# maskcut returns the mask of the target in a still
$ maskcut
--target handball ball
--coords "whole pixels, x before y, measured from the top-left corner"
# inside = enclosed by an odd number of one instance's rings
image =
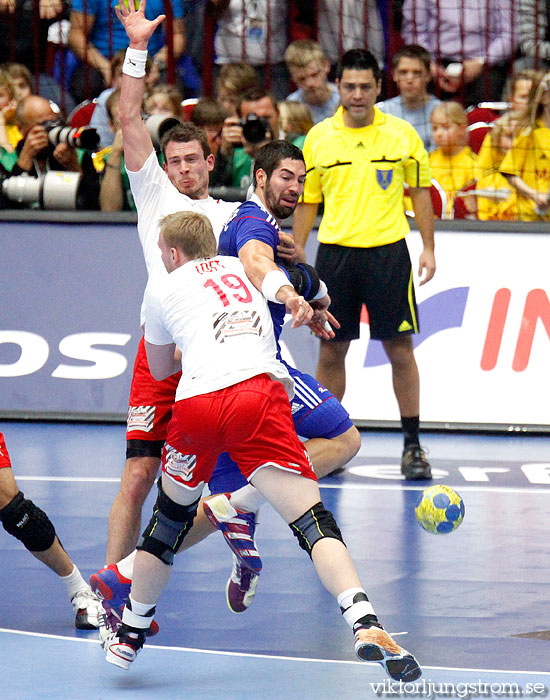
[[[447,485],[435,485],[424,490],[415,509],[415,516],[420,525],[428,532],[435,534],[445,534],[453,531],[462,523],[465,511],[464,503],[460,495]]]

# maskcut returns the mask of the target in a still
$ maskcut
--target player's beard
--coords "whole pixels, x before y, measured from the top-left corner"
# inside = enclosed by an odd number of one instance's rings
[[[292,206],[281,204],[279,200],[277,200],[268,180],[266,184],[265,197],[268,210],[278,219],[287,219],[294,211],[297,205]]]

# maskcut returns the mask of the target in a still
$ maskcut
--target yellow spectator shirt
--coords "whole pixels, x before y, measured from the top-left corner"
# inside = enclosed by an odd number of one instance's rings
[[[477,196],[477,215],[479,220],[517,220],[518,216],[517,203],[517,195],[515,189],[511,187],[505,177],[498,170],[505,154],[493,144],[490,131],[485,137],[475,163],[476,189],[483,190],[496,190],[509,191],[509,196],[505,201]]]
[[[412,187],[429,187],[431,178],[428,157],[419,135],[409,123],[399,118],[382,113],[376,106],[373,124],[360,128],[347,128],[343,121],[343,111],[341,106],[334,116],[315,125],[307,134],[303,149],[307,172],[303,201],[307,203],[321,203],[324,199],[324,212],[318,236],[320,242],[360,248],[383,246],[402,239],[410,230],[403,208],[403,191],[405,182]]]
[[[543,122],[539,120],[533,129],[529,129],[522,132],[516,137],[511,148],[504,158],[500,166],[500,172],[518,176],[529,186],[539,192],[550,193],[550,130],[544,126]],[[534,201],[518,193],[517,202],[519,218],[526,221],[550,220],[550,210],[543,217],[536,213]]]
[[[455,197],[458,191],[464,186],[474,180],[475,156],[469,147],[465,147],[458,154],[452,155],[447,155],[443,153],[438,149],[430,153],[429,159],[433,177],[443,188],[447,195],[447,216],[451,213]]]

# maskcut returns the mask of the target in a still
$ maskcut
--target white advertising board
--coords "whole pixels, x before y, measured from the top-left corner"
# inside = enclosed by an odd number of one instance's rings
[[[505,424],[512,426],[538,425],[548,427],[550,420],[550,236],[525,233],[515,235],[472,232],[446,232],[436,237],[437,272],[432,281],[422,287],[416,286],[421,333],[414,337],[416,358],[421,377],[421,419],[427,423]],[[343,403],[355,421],[396,421],[400,417],[392,388],[390,367],[380,343],[369,339],[369,328],[366,322],[361,324],[361,338],[352,343],[347,359],[347,388]],[[418,232],[411,232],[407,239],[415,273],[421,248],[421,240]]]

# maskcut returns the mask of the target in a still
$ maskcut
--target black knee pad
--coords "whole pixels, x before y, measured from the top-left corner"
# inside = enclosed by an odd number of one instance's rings
[[[154,555],[166,564],[172,565],[174,556],[191,527],[198,508],[199,499],[188,506],[178,504],[171,500],[162,489],[161,478],[157,480],[158,490],[158,495],[153,511],[153,515],[137,545],[137,550],[142,550]]]
[[[162,454],[162,449],[164,444],[163,440],[152,441],[139,439],[127,439],[126,459],[137,457],[156,457],[160,459]]]
[[[46,513],[34,504],[31,500],[25,499],[23,493],[19,492],[6,507],[0,510],[0,519],[6,531],[20,541],[30,552],[41,552],[50,548],[54,542],[56,534],[55,529]]]
[[[300,518],[289,524],[293,534],[297,537],[300,547],[303,549],[311,556],[312,549],[316,542],[327,537],[336,539],[344,543],[340,530],[331,512],[326,509],[321,501],[303,514]]]

